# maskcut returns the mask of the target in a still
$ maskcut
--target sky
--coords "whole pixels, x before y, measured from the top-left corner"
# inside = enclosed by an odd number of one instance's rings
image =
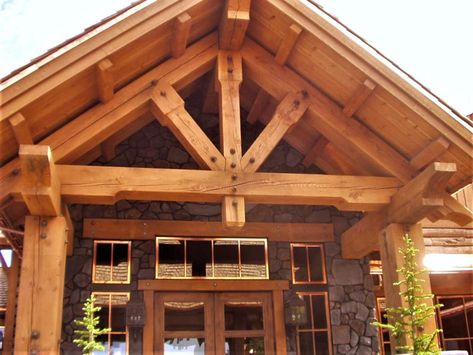
[[[473,113],[473,0],[315,0],[394,62],[464,115]],[[79,33],[84,29],[131,3],[127,0],[0,0],[0,77],[4,76],[50,48]]]

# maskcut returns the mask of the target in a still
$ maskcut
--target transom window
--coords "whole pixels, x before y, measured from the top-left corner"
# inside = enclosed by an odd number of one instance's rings
[[[101,307],[101,310],[95,315],[100,317],[98,327],[102,328],[108,328],[112,329],[108,333],[101,335],[97,338],[105,347],[105,351],[94,351],[94,355],[128,354],[128,334],[126,324],[126,305],[130,298],[128,293],[92,292],[95,299],[94,305]]]
[[[93,283],[130,283],[130,271],[131,249],[131,242],[127,241],[94,241],[94,248],[93,279]]]
[[[204,278],[237,279],[245,278],[250,279],[268,279],[268,271],[267,241],[263,239],[242,239],[232,238],[218,239],[157,237],[156,246],[156,278],[164,279],[175,278]]]
[[[326,283],[325,262],[323,246],[319,244],[291,244],[292,268],[293,284],[322,284]]]

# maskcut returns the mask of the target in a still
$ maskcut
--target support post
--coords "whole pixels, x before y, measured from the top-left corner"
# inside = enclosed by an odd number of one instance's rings
[[[392,284],[400,281],[399,273],[396,270],[403,266],[403,259],[398,250],[404,246],[403,237],[407,232],[414,243],[414,247],[419,250],[416,256],[416,262],[421,269],[422,267],[425,250],[421,224],[408,225],[396,224],[390,224],[380,233],[379,238],[380,250],[383,269],[383,279],[386,302],[386,307],[402,307],[407,305],[399,294],[402,289],[406,285],[396,286]],[[428,294],[432,294],[429,275],[426,273],[418,276],[422,281],[423,293]],[[390,333],[391,351],[395,353],[396,340],[401,345],[409,345],[411,341],[407,336],[397,340]],[[424,330],[427,333],[432,333],[436,328],[436,323],[434,318],[427,320]],[[422,301],[432,306],[432,300],[427,299]]]
[[[16,309],[17,293],[19,266],[19,258],[16,252],[12,252],[12,260],[11,265],[8,272],[8,291],[6,312],[5,319],[5,331],[3,341],[3,346],[2,355],[9,355],[13,354],[13,341],[15,318]]]
[[[65,217],[55,217],[51,218],[34,216],[27,216],[25,223],[25,232],[18,301],[18,307],[15,338],[15,353],[22,354],[41,353],[58,354],[61,334],[66,253],[67,223]]]

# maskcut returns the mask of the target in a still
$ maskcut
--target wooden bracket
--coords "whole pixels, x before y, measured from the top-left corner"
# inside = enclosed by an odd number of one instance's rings
[[[410,163],[414,168],[419,170],[432,163],[434,160],[439,158],[442,154],[448,150],[450,144],[444,137],[440,137],[433,141],[426,147],[415,156],[411,159]]]
[[[61,215],[61,206],[60,183],[56,170],[50,147],[49,146],[29,145],[21,145],[19,152],[22,173],[21,194],[31,214],[39,216],[57,216]]]
[[[108,59],[104,59],[97,64],[96,69],[96,75],[97,85],[99,96],[100,101],[103,103],[108,102],[113,97],[114,93],[113,63]]]
[[[372,93],[375,88],[376,88],[376,84],[367,78],[360,87],[356,91],[353,95],[348,101],[345,105],[342,111],[346,117],[350,117],[359,110],[359,109],[366,101]]]
[[[171,38],[171,49],[173,57],[176,58],[180,57],[185,51],[186,49],[191,27],[192,23],[192,17],[187,13],[183,13],[176,18],[174,25],[174,32]]]
[[[219,48],[226,50],[239,50],[242,46],[250,19],[250,10],[251,0],[227,0],[224,9],[222,18],[219,29]]]
[[[222,201],[222,220],[224,227],[231,228],[235,228],[239,229],[244,227],[245,223],[245,201],[243,197],[239,196],[225,196]]]

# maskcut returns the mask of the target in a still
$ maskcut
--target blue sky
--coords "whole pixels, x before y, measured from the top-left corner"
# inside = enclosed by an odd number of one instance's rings
[[[471,24],[473,11],[473,0],[316,0],[319,3],[412,75],[455,108],[465,115],[473,113],[473,28]],[[85,28],[131,3],[129,0],[0,0],[0,77],[25,64],[48,49],[81,32]]]

